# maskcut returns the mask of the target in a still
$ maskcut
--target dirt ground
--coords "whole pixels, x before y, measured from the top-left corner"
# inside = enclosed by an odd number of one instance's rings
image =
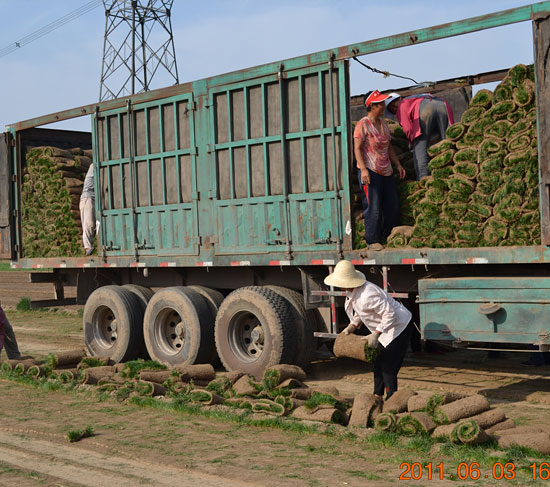
[[[483,481],[456,481],[457,465],[461,462],[473,462],[475,458],[460,458],[460,453],[442,452],[435,446],[428,450],[408,439],[375,443],[341,434],[304,433],[265,427],[255,427],[229,421],[111,402],[99,402],[90,394],[49,391],[0,379],[0,392],[3,420],[0,424],[0,485],[37,486],[169,485],[194,486],[339,486],[392,485],[399,484],[404,462],[443,463],[445,480],[407,480],[405,484],[424,485],[498,485],[503,481],[493,480],[490,467],[482,467]],[[408,355],[400,374],[400,387],[421,391],[454,391],[485,394],[493,404],[502,407],[518,424],[541,423],[550,424],[550,367],[526,367],[519,364],[528,356],[509,352],[496,359],[489,359],[485,352],[460,351],[443,354]],[[57,312],[18,312],[8,306],[8,315],[15,329],[22,352],[40,357],[52,351],[70,349],[82,344],[82,320],[72,309],[69,314]],[[372,390],[372,373],[365,364],[328,358],[328,354],[313,365],[307,381],[312,385],[334,384],[345,397]],[[91,425],[97,435],[72,445],[64,438],[69,430],[81,428]],[[548,482],[529,480],[529,469],[522,468],[515,480],[505,481],[511,485],[549,485]],[[0,300],[4,302],[6,280],[0,281]]]

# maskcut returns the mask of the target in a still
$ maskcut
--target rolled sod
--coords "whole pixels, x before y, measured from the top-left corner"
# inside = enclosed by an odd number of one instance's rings
[[[397,424],[397,420],[395,414],[388,412],[381,412],[376,418],[374,422],[374,429],[381,431],[392,432],[396,430]]]
[[[306,388],[307,386],[301,381],[295,378],[288,378],[287,380],[281,381],[278,387],[281,388],[293,389],[300,388]]]
[[[432,394],[428,393],[418,393],[410,397],[407,403],[407,412],[413,412],[423,410],[427,408],[428,401]]]
[[[489,90],[485,89],[481,89],[473,97],[470,102],[470,106],[479,106],[485,109],[489,108],[491,106],[493,98],[493,93]]]
[[[215,379],[216,374],[214,368],[211,364],[197,364],[193,365],[188,365],[175,367],[174,370],[176,370],[180,373],[182,382],[197,381],[205,381],[209,382]]]
[[[548,426],[544,424],[535,424],[533,425],[529,425],[517,426],[514,428],[508,428],[497,432],[495,436],[500,436],[529,434],[533,433],[546,432],[548,431]]]
[[[172,371],[168,370],[155,370],[157,371],[149,370],[141,370],[139,373],[139,378],[141,381],[152,382],[159,384],[162,384],[168,380],[174,377]]]
[[[470,417],[485,411],[491,407],[487,399],[481,395],[473,395],[462,399],[459,399],[450,403],[436,407],[433,414],[434,420],[437,424],[447,424],[455,422],[461,419]]]
[[[38,364],[35,360],[31,359],[21,361],[20,359],[13,367],[13,373],[17,375],[25,375],[28,369],[33,366]]]
[[[397,430],[402,434],[406,436],[412,436],[422,434],[430,434],[435,428],[437,426],[429,414],[425,412],[411,412],[401,415],[397,423]]]
[[[452,424],[441,425],[437,426],[433,431],[431,435],[431,436],[435,438],[440,437],[444,437],[450,439],[452,439],[452,434],[454,430],[457,425],[457,423],[450,423]]]
[[[476,141],[478,136],[482,136],[485,134],[487,127],[491,126],[494,122],[494,118],[484,116],[472,122],[467,133],[458,141],[455,143],[460,147],[464,144],[465,147],[469,145],[475,146],[479,145],[478,143],[468,144],[468,142],[472,142],[474,136]]]
[[[443,140],[431,146],[427,150],[429,157],[434,157],[448,150],[455,149],[455,145],[453,141],[447,139],[443,139]]]
[[[115,372],[114,367],[110,366],[101,366],[99,367],[92,367],[85,369],[81,372],[81,383],[85,384],[94,385],[98,383],[100,379],[112,377]]]
[[[461,420],[453,430],[451,437],[454,442],[473,446],[476,445],[486,443],[490,438],[480,426],[478,423],[471,418],[467,419]]]
[[[449,177],[453,172],[452,166],[449,166],[445,167],[432,170],[431,172],[434,179],[439,179],[443,180]]]
[[[494,434],[502,431],[512,429],[517,427],[512,419],[507,419],[505,420],[500,422],[491,427],[486,429],[486,433],[492,435]]]
[[[291,396],[289,397],[293,398],[306,401],[306,400],[310,399],[311,395],[312,395],[313,391],[311,388],[303,387],[301,388],[296,388],[291,390]]]
[[[428,164],[430,171],[448,166],[452,164],[454,155],[456,151],[451,149],[437,155],[436,157],[432,158]]]
[[[469,195],[474,192],[475,188],[475,183],[469,179],[461,175],[453,174],[448,180],[448,185],[450,190],[462,194],[467,194]]]
[[[456,141],[457,140],[465,133],[467,128],[465,124],[459,123],[455,123],[447,128],[446,133],[446,137],[452,141]]]
[[[536,450],[545,455],[550,455],[550,435],[546,432],[541,432],[539,433],[527,433],[515,435],[511,434],[500,436],[496,436],[498,445],[501,448],[508,448],[514,445],[530,448]]]
[[[272,372],[278,379],[277,385],[284,381],[288,379],[295,379],[302,382],[306,380],[307,376],[303,369],[296,365],[283,364],[279,364],[266,369],[265,373]]]
[[[222,397],[210,391],[203,389],[195,389],[190,392],[190,399],[194,402],[200,403],[206,405],[212,405],[221,404],[225,401]]]
[[[486,411],[477,415],[473,416],[468,419],[476,422],[479,426],[485,430],[505,420],[506,418],[504,411],[500,408],[494,408]]]
[[[508,231],[508,227],[507,223],[495,217],[492,217],[487,220],[484,227],[483,233],[483,237],[487,244],[496,246],[497,245],[506,238]]]
[[[383,412],[399,413],[407,411],[407,407],[408,401],[411,397],[417,394],[415,391],[407,390],[398,390],[387,400],[383,404]]]
[[[334,343],[333,350],[334,355],[340,358],[342,357],[351,358],[365,362],[373,362],[378,355],[378,350],[369,348],[368,346],[368,342],[358,335],[352,334],[347,335],[339,333]]]
[[[86,357],[86,351],[83,349],[68,350],[70,351],[59,352],[51,354],[53,363],[53,368],[59,367],[72,366],[76,366],[82,359]]]
[[[518,107],[524,107],[532,103],[535,95],[535,84],[530,80],[524,80],[521,84],[514,88],[512,95],[513,100]]]
[[[347,418],[346,417],[345,413],[335,408],[322,408],[312,411],[308,410],[305,406],[300,406],[293,411],[292,414],[293,417],[298,419],[316,421],[340,424],[345,424]]]
[[[464,161],[465,162],[456,162],[455,160],[455,165],[453,166],[453,170],[455,174],[460,175],[468,179],[472,180],[476,179],[479,172],[479,167],[477,163]],[[476,157],[477,159],[477,152],[475,152]]]
[[[483,141],[480,145],[478,151],[478,161],[480,164],[489,158],[494,156],[494,154],[499,152],[505,150],[504,142],[496,137],[485,137]]]
[[[507,115],[513,111],[515,107],[514,101],[510,100],[505,100],[495,104],[488,110],[486,115],[495,119],[496,120],[501,119],[505,119]]]
[[[65,369],[56,371],[58,375],[58,380],[64,383],[68,383],[74,380],[78,377],[78,369],[74,368],[70,368],[72,369]]]
[[[485,134],[491,136],[499,138],[504,138],[508,135],[510,131],[513,126],[511,122],[507,120],[499,120],[486,127]]]
[[[480,106],[475,106],[470,105],[470,107],[462,114],[461,123],[466,125],[470,125],[473,122],[479,119],[481,115],[485,112],[484,108]]]
[[[513,94],[513,88],[510,84],[502,82],[495,89],[493,93],[493,104],[506,101],[512,100]]]
[[[361,393],[355,396],[348,425],[350,426],[363,427],[369,426],[372,422],[372,414],[375,409],[382,410],[382,402],[380,398],[373,394]]]
[[[276,402],[265,399],[260,400],[256,401],[252,404],[252,411],[256,413],[261,413],[274,415],[279,416],[284,416],[287,412],[284,406]]]
[[[36,378],[45,376],[46,374],[46,369],[42,366],[36,365],[32,365],[27,369],[26,374],[27,376]]]
[[[518,135],[529,131],[533,125],[533,120],[529,119],[525,115],[525,117],[520,119],[510,127],[508,134],[508,138],[511,139]]]
[[[237,396],[256,396],[261,386],[259,383],[255,382],[253,378],[248,375],[244,375],[233,384],[233,390]]]
[[[507,146],[509,151],[512,152],[520,151],[524,150],[529,149],[531,140],[530,135],[523,133],[516,136],[509,141]]]
[[[14,367],[20,362],[20,360],[8,359],[9,360],[5,360],[1,363],[0,368],[3,372],[8,373],[13,372]]]
[[[450,403],[459,399],[463,399],[464,395],[459,393],[451,392],[446,392],[442,393],[433,394],[430,396],[426,405],[426,409],[432,413],[436,407]]]

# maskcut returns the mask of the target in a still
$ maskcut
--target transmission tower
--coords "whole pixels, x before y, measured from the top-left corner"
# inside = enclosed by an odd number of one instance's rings
[[[159,79],[163,86],[179,83],[171,20],[171,11],[173,0],[103,0],[106,18],[102,70],[100,88],[100,101],[117,98],[150,90],[154,79]]]

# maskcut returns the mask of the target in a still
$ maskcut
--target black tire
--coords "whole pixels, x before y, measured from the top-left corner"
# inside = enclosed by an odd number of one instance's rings
[[[204,298],[195,291],[186,287],[170,287],[157,291],[149,303],[145,313],[143,329],[146,347],[149,354],[152,359],[168,366],[188,365],[198,363],[208,363],[214,348],[214,319],[209,306]]]
[[[154,291],[148,287],[134,284],[126,284],[121,287],[128,290],[134,294],[138,297],[142,305],[143,309],[143,314],[145,314],[145,311],[150,300],[154,295]],[[139,354],[139,358],[142,358],[149,361],[150,357],[145,345],[144,340],[142,349]]]
[[[224,299],[224,297],[222,293],[214,289],[202,286],[192,285],[187,287],[193,290],[200,294],[206,301],[210,308],[214,321],[217,315],[217,313]],[[215,346],[213,348],[211,357],[209,361],[215,368],[220,368],[222,364],[218,356]]]
[[[215,329],[216,347],[223,366],[229,371],[241,371],[257,377],[261,377],[266,368],[281,363],[290,363],[295,355],[296,345],[295,333],[292,324],[292,310],[288,301],[284,299],[273,291],[262,287],[245,287],[235,291],[225,298],[218,312]]]
[[[84,308],[83,319],[83,325],[85,344],[92,357],[109,358],[115,362],[121,362],[136,359],[143,348],[143,310],[141,301],[135,294],[119,286],[104,286],[95,290],[88,299]]]
[[[292,363],[299,366],[305,370],[310,367],[311,361],[315,359],[316,351],[318,346],[317,339],[314,335],[317,327],[317,322],[316,309],[308,310],[306,309],[303,296],[300,292],[281,286],[274,286],[268,285],[267,288],[273,291],[288,301],[293,311],[296,340],[296,352],[294,357]]]

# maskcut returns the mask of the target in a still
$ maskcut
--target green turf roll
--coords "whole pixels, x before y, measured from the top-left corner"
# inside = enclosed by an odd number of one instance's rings
[[[463,224],[469,223],[473,223],[477,225],[481,225],[486,219],[486,217],[484,217],[468,209],[465,214],[461,219],[460,222]]]
[[[476,120],[471,123],[467,132],[460,141],[469,142],[476,141],[478,135],[482,138],[487,128],[494,123],[494,118],[483,116]],[[471,145],[478,145],[478,143],[475,143]],[[475,139],[471,138],[475,136]]]
[[[469,106],[479,106],[485,109],[487,109],[491,106],[493,98],[493,94],[490,90],[484,89],[480,89],[473,97],[470,102]]]
[[[479,147],[478,154],[478,161],[480,164],[496,153],[498,153],[505,149],[503,141],[497,138],[493,137],[486,137]]]
[[[447,166],[451,165],[453,161],[453,157],[456,151],[454,150],[448,150],[443,152],[437,156],[430,160],[428,166],[430,171]]]
[[[484,138],[483,134],[466,133],[461,139],[457,140],[456,145],[457,149],[466,149],[477,148],[482,143]]]
[[[478,203],[476,203],[472,201],[469,207],[469,211],[471,211],[483,217],[484,218],[489,218],[492,214],[492,210],[493,212],[492,206]]]
[[[522,84],[517,86],[513,91],[513,99],[518,107],[524,107],[531,104],[533,102],[535,91],[535,85],[532,81],[528,80],[524,80]]]
[[[524,119],[526,114],[524,110],[520,109],[517,109],[507,115],[506,120],[514,124],[523,119]]]
[[[456,162],[454,166],[453,165],[453,170],[455,174],[460,175],[468,179],[472,180],[477,177],[479,171],[479,167],[477,163],[470,162],[464,161],[466,162]],[[476,156],[477,158],[477,151]]]
[[[510,121],[506,120],[498,120],[491,125],[486,128],[485,134],[489,136],[493,136],[497,138],[504,138],[508,135],[510,130],[513,125]]]
[[[443,213],[449,221],[459,221],[461,217],[465,214],[467,207],[465,204],[455,204],[448,202],[443,205],[442,209]]]
[[[446,133],[446,137],[451,140],[454,141],[458,140],[465,132],[466,130],[466,125],[465,125],[461,123],[455,123],[447,128]]]
[[[503,198],[499,203],[494,209],[494,215],[503,221],[508,223],[512,223],[518,220],[520,216],[521,210],[522,201],[522,197],[516,194],[512,193]]]
[[[511,68],[507,74],[506,81],[509,82],[512,87],[517,87],[521,85],[527,77],[527,73],[528,71],[526,65],[522,64],[518,64]]]
[[[427,151],[430,157],[434,157],[448,150],[455,150],[455,145],[453,141],[447,139],[443,139],[443,140],[429,147]]]
[[[475,183],[468,179],[463,176],[454,174],[448,180],[448,185],[450,190],[463,194],[467,194],[469,195],[474,192],[475,188]]]
[[[513,94],[513,88],[509,83],[501,82],[495,89],[493,93],[493,105],[506,101],[512,100]]]
[[[437,189],[433,188],[435,189],[431,189],[426,192],[426,199],[432,203],[437,204],[441,204],[446,200],[447,194],[445,191]]]
[[[515,152],[525,150],[529,148],[531,140],[528,134],[523,133],[518,135],[511,139],[508,143],[508,150],[511,152]]]
[[[536,108],[530,108],[525,114],[524,119],[533,123],[534,124],[536,124],[537,116],[537,112]]]
[[[414,236],[409,240],[408,245],[414,248],[422,248],[426,247],[426,240],[422,238]]]
[[[411,413],[402,414],[397,422],[397,431],[403,435],[407,436],[424,435],[431,433],[435,428],[435,423],[427,412],[413,412]]]
[[[505,119],[509,113],[510,113],[514,110],[515,106],[514,102],[511,99],[506,101],[502,101],[493,105],[491,109],[488,109],[487,116],[494,118],[496,120],[501,119]]]
[[[453,430],[451,437],[452,441],[456,443],[460,443],[472,446],[485,443],[489,441],[489,437],[481,427],[472,419],[464,419],[466,420],[461,420]]]
[[[396,430],[397,424],[396,418],[394,414],[389,412],[383,412],[378,415],[375,420],[374,426],[377,430],[381,431],[392,432]]]
[[[447,201],[452,204],[462,204],[467,203],[470,199],[471,195],[467,193],[462,193],[455,191],[449,191],[448,195],[447,196]]]
[[[535,210],[539,210],[539,190],[537,186],[536,188],[532,188],[527,191],[524,197],[524,202],[522,208],[525,211]]]
[[[478,120],[485,111],[484,107],[478,106],[473,106],[469,105],[471,106],[462,114],[461,121],[462,124],[469,125],[474,121]]]
[[[447,166],[445,167],[444,167],[432,170],[431,173],[434,179],[443,180],[447,179],[452,173],[453,175],[453,170],[452,166]]]
[[[494,153],[495,155],[488,158],[479,165],[480,171],[481,172],[489,173],[494,172],[498,172],[502,171],[503,167],[504,153]]]
[[[477,162],[478,154],[478,150],[474,149],[461,149],[455,153],[453,160],[454,160],[455,164],[459,162]]]
[[[492,246],[496,246],[507,237],[508,231],[508,227],[507,223],[497,218],[493,217],[487,220],[484,226],[483,235],[484,240],[488,244]]]
[[[512,125],[507,135],[510,140],[516,136],[525,132],[529,130],[535,122],[526,118],[522,118]]]

